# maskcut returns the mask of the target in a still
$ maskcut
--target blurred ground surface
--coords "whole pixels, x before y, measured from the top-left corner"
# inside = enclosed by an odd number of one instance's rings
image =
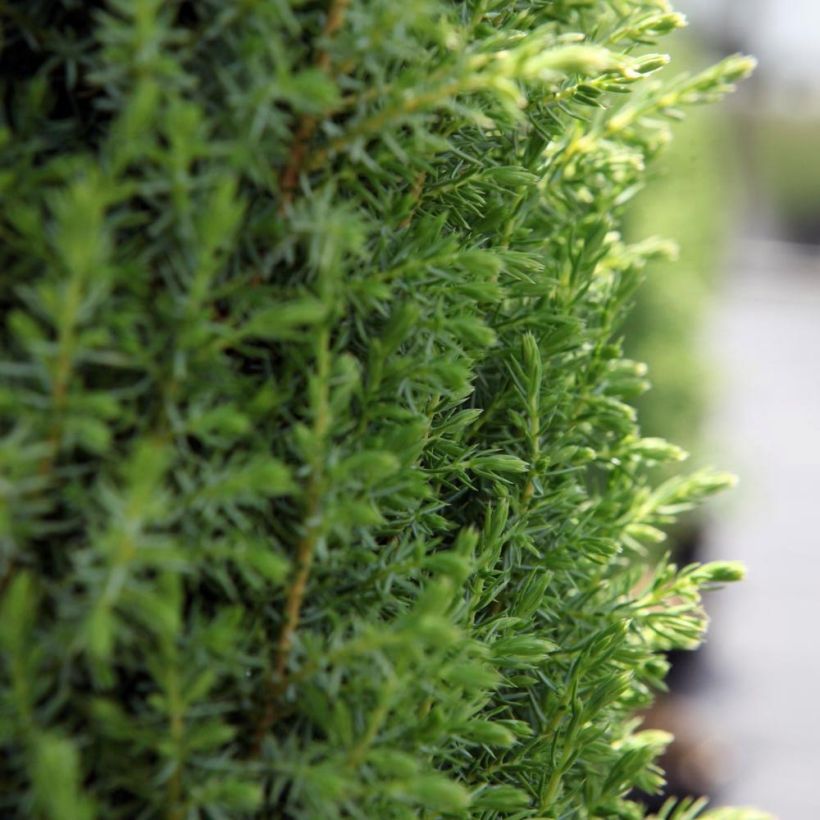
[[[748,241],[740,244],[713,320],[708,346],[719,374],[713,435],[717,463],[739,474],[742,482],[716,515],[709,533],[705,558],[737,558],[748,564],[748,581],[709,596],[712,623],[704,655],[705,679],[697,699],[723,745],[724,785],[719,794],[719,804],[753,805],[772,812],[782,820],[820,819],[820,251],[773,242]]]

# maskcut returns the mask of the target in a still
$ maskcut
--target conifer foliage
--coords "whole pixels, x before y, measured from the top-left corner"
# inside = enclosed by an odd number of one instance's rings
[[[663,0],[106,0],[30,0],[2,4],[0,367],[0,814],[55,818],[184,818],[641,817],[632,789],[654,790],[663,778],[653,760],[670,738],[641,728],[635,714],[663,684],[665,648],[698,644],[704,625],[698,590],[740,574],[733,564],[645,569],[642,550],[676,514],[728,482],[724,475],[698,472],[651,487],[646,467],[683,457],[676,446],[641,436],[630,401],[647,386],[642,365],[622,358],[619,328],[647,260],[671,250],[667,241],[623,242],[619,217],[684,106],[717,99],[750,70],[750,60],[735,56],[696,76],[674,76],[651,43],[685,23]],[[688,801],[666,815],[694,818],[702,804]]]

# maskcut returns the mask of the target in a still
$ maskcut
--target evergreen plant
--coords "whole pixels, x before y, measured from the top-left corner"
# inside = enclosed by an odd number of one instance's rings
[[[663,776],[654,761],[670,737],[641,729],[637,713],[663,684],[666,648],[698,644],[705,626],[699,590],[741,574],[733,563],[646,569],[643,550],[679,512],[730,482],[722,473],[698,472],[652,486],[647,467],[683,458],[680,448],[641,434],[630,402],[646,387],[642,365],[622,357],[619,329],[645,264],[671,247],[657,238],[626,244],[619,232],[621,215],[684,106],[717,99],[750,70],[751,60],[735,56],[697,75],[656,80],[667,59],[649,44],[684,24],[663,0],[105,0],[11,0],[0,5],[2,108],[0,331],[0,815],[71,820],[126,818],[642,817],[632,791],[659,789]],[[663,817],[696,817],[703,801],[685,801]]]

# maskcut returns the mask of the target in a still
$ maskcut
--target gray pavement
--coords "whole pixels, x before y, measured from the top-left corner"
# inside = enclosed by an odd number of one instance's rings
[[[698,697],[700,707],[721,739],[725,779],[720,804],[758,806],[785,820],[820,819],[820,419],[820,253],[773,242],[749,242],[740,246],[711,324],[707,347],[719,375],[712,434],[715,464],[738,473],[741,480],[733,495],[716,508],[708,536],[707,558],[738,558],[746,563],[750,574],[745,582],[709,596],[712,620],[705,653],[706,679]]]

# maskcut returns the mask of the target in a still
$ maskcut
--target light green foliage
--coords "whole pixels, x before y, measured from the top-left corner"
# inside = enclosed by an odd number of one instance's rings
[[[645,263],[670,247],[655,238],[628,245],[619,233],[621,215],[682,106],[715,99],[749,71],[750,60],[733,57],[703,74],[666,84],[654,78],[667,61],[645,45],[684,22],[660,0],[474,0],[354,0],[323,3],[112,0],[102,5],[29,1],[3,5],[2,324],[0,411],[0,611],[0,812],[8,816],[185,818],[642,817],[631,789],[655,789],[663,778],[654,761],[669,736],[640,728],[636,713],[663,683],[663,649],[696,644],[704,628],[698,589],[737,577],[734,565],[677,570],[663,563],[646,579],[641,552],[679,512],[727,483],[725,476],[701,472],[652,487],[647,468],[682,456],[678,448],[641,436],[631,402],[645,387],[642,366],[622,357],[618,331]]]

